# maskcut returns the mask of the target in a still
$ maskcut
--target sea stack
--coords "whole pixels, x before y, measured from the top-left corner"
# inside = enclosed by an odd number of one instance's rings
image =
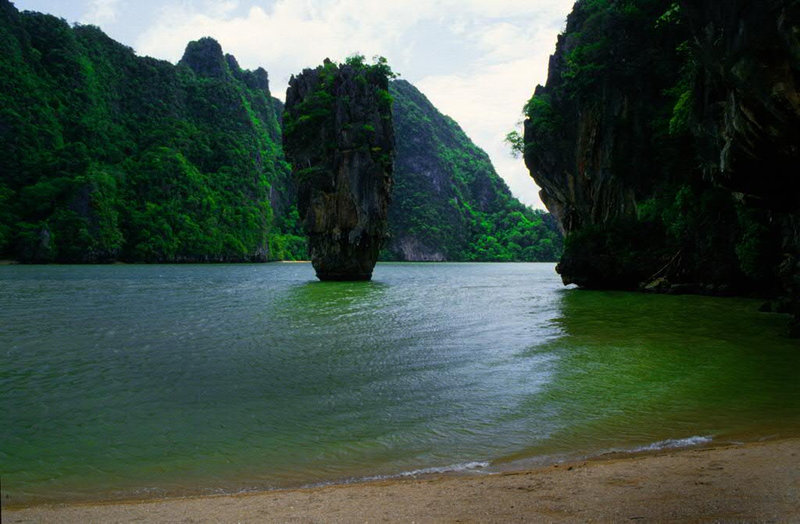
[[[369,280],[387,232],[387,212],[393,172],[394,140],[391,109],[392,101],[388,91],[388,79],[393,74],[383,58],[373,65],[364,64],[363,57],[356,56],[340,66],[326,59],[323,65],[292,77],[287,90],[284,117],[284,147],[298,186],[298,209],[309,240],[309,250],[313,266],[319,280]]]

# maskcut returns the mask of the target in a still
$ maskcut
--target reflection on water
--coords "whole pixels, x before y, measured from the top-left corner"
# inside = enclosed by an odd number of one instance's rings
[[[797,432],[800,413],[798,342],[780,337],[786,321],[781,316],[758,313],[752,301],[564,290],[550,264],[378,264],[372,282],[316,282],[309,264],[202,266],[0,267],[0,442],[0,464],[5,502],[140,496],[291,486],[507,460],[528,456],[591,454],[610,449],[632,449],[661,441],[766,431]]]
[[[637,448],[661,440],[711,435],[721,439],[744,434],[772,431],[795,434],[800,430],[800,349],[798,341],[784,337],[785,317],[755,312],[757,304],[750,300],[689,296],[668,296],[618,292],[571,291],[561,294],[561,313],[555,321],[563,336],[533,349],[559,356],[545,395],[530,397],[526,407],[546,415],[553,431],[549,438],[532,444],[517,455],[562,452],[592,454],[601,449]]]

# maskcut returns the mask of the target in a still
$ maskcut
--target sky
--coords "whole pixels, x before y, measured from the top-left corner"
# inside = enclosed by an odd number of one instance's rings
[[[138,55],[178,62],[188,42],[210,35],[247,70],[262,67],[269,72],[271,94],[283,100],[290,75],[321,64],[325,57],[340,62],[353,53],[386,57],[393,70],[420,89],[441,112],[452,117],[478,146],[484,149],[517,198],[534,207],[543,208],[536,187],[521,158],[514,159],[503,139],[510,130],[521,128],[522,108],[537,84],[546,82],[548,60],[575,0],[13,0],[18,9],[51,13],[72,23],[95,24],[114,39],[134,49]]]

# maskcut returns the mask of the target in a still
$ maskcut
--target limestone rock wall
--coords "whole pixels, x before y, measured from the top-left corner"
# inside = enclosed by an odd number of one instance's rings
[[[800,336],[800,3],[785,0],[745,1],[684,0],[681,4],[692,31],[692,43],[698,62],[695,101],[698,121],[695,133],[701,142],[706,176],[735,193],[748,207],[765,210],[781,243],[778,273],[783,289],[783,296],[777,309],[794,313],[795,319],[794,332]]]
[[[310,256],[318,277],[323,280],[369,280],[386,235],[387,211],[392,183],[394,143],[388,80],[384,73],[369,66],[337,65],[327,61],[324,65],[292,77],[287,91],[284,118],[284,146],[298,185],[298,209],[309,239]]]
[[[540,196],[568,236],[559,269],[565,283],[576,283],[584,287],[639,288],[680,292],[738,293],[779,297],[777,309],[800,317],[800,238],[798,234],[800,199],[800,3],[794,0],[697,0],[638,2],[578,0],[558,41],[545,86],[538,86],[526,109],[524,161],[542,191]]]

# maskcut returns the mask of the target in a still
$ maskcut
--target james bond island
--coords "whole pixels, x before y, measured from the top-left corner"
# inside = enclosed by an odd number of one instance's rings
[[[356,521],[753,521],[800,522],[800,55],[800,0],[556,0],[545,2],[426,2],[416,10],[399,1],[317,0],[298,2],[160,0],[158,10],[144,2],[0,0],[0,518],[1,522]]]
[[[289,81],[284,116],[284,143],[286,155],[292,165],[298,189],[298,207],[309,241],[309,253],[318,278],[322,280],[369,280],[387,232],[387,215],[393,170],[394,136],[392,121],[392,99],[388,89],[391,72],[384,59],[380,59],[373,65],[365,64],[362,56],[353,56],[340,66],[326,60],[323,66],[306,70]]]

